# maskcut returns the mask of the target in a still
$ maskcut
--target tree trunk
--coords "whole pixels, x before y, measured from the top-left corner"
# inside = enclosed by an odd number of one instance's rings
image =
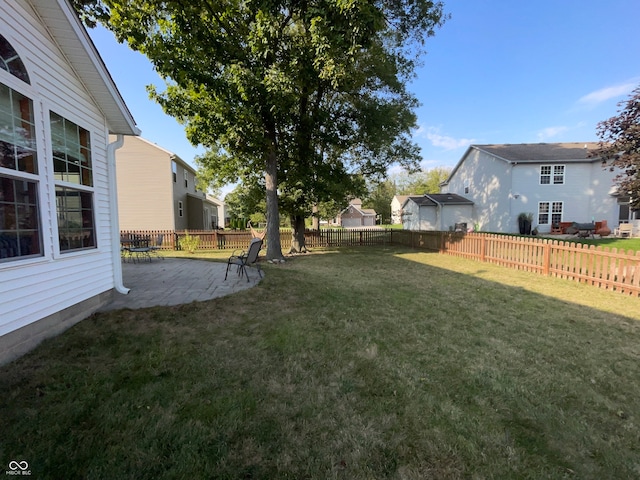
[[[292,235],[292,239],[291,248],[289,253],[302,253],[307,252],[305,241],[305,218],[301,215],[291,215]]]
[[[280,226],[278,203],[277,182],[277,158],[275,146],[272,146],[266,161],[265,177],[266,191],[266,225],[267,232],[266,236],[267,242],[267,249],[266,258],[269,260],[278,260],[283,259],[279,228]]]
[[[318,214],[319,210],[318,206],[319,205],[315,204],[312,207],[312,225],[311,229],[317,231],[321,230],[320,229],[320,219]]]

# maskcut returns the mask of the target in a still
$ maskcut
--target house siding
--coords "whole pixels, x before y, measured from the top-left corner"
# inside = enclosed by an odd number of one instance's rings
[[[116,152],[117,187],[118,193],[119,217],[120,230],[173,230],[176,226],[174,214],[173,197],[173,185],[170,153],[138,137],[125,137],[123,147]]]
[[[511,165],[506,162],[486,153],[476,149],[471,149],[457,171],[453,175],[443,193],[457,193],[472,201],[475,207],[473,213],[475,223],[479,223],[481,229],[485,231],[493,231],[508,232],[513,230],[510,220],[514,206],[511,205],[510,190]],[[467,194],[465,187],[469,188]]]
[[[550,163],[543,163],[532,165],[523,164],[514,166],[513,183],[513,192],[520,192],[519,199],[513,199],[514,209],[512,231],[517,231],[517,215],[521,212],[534,212],[534,226],[538,226],[540,231],[545,233],[550,231],[551,224],[538,225],[538,206],[540,202],[563,202],[562,221],[573,221],[581,223],[596,221],[607,220],[609,225],[617,225],[616,198],[608,194],[613,185],[612,176],[603,170],[599,162],[583,163],[567,163],[555,162],[565,166],[565,179],[564,184],[554,185],[540,185],[539,181],[541,165]]]
[[[442,210],[442,225],[437,229],[442,230],[449,230],[455,227],[455,224],[460,223],[466,223],[468,229],[474,226],[473,206],[469,205],[446,205]]]
[[[63,310],[96,298],[104,299],[92,304],[91,309],[97,308],[106,298],[104,294],[113,288],[115,275],[112,260],[111,221],[106,156],[107,128],[105,119],[92,97],[72,69],[31,6],[24,0],[0,3],[0,31],[16,50],[28,71],[31,83],[30,87],[0,69],[0,82],[28,96],[33,101],[38,153],[38,191],[43,242],[43,257],[0,262],[0,303],[2,307],[0,318],[0,336],[59,314]],[[93,205],[97,248],[66,253],[59,253],[56,223],[56,207],[49,121],[49,111],[56,112],[90,132],[93,175]]]
[[[435,206],[423,206],[421,209],[414,201],[410,200],[405,203],[403,211],[403,228],[410,230],[438,230],[439,228],[437,224],[437,211]]]

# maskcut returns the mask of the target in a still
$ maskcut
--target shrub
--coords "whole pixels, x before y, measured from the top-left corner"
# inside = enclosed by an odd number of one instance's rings
[[[200,236],[193,236],[185,232],[185,236],[179,239],[178,244],[180,249],[188,251],[190,253],[194,253],[198,247],[200,243]]]

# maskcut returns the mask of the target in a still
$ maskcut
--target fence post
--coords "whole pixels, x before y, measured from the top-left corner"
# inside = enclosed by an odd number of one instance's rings
[[[486,235],[482,234],[481,241],[481,250],[480,255],[481,261],[485,262],[486,260],[486,245],[487,239]]]

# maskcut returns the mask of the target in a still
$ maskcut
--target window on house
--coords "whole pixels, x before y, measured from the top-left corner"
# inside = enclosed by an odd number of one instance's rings
[[[173,182],[176,183],[177,181],[177,165],[175,161],[172,161],[172,168]]]
[[[0,34],[0,68],[6,71],[26,83],[30,84],[29,76],[24,64],[11,44]]]
[[[58,221],[59,243],[61,252],[96,247],[93,208],[93,196],[91,192],[82,191],[75,189],[66,187],[56,186],[56,202]]]
[[[33,102],[27,97],[0,83],[0,167],[25,173],[37,174],[37,162],[35,128],[33,108]]]
[[[188,188],[188,173],[186,169],[184,172],[184,187],[187,188]]]
[[[556,223],[560,223],[562,221],[563,207],[563,202],[540,202],[538,210],[538,224],[543,225],[547,225]]]
[[[468,185],[465,185],[464,188],[464,192],[465,194],[469,194],[470,188]]]
[[[179,217],[183,217],[183,203],[184,202],[180,201],[178,203],[178,211]]]
[[[565,169],[565,165],[542,165],[540,172],[540,184],[546,185],[549,184],[559,185],[560,184],[564,184]]]
[[[90,136],[88,131],[54,112],[50,112],[50,118],[57,215],[60,252],[66,252],[81,249],[96,247],[96,242],[93,201],[93,183]]]
[[[33,102],[28,98],[3,84],[0,84],[0,261],[9,261],[27,257],[43,255],[41,222],[40,218],[38,197],[39,181],[37,166],[36,143],[34,123]],[[7,59],[7,43],[0,35],[0,67],[6,70],[18,64],[15,58]]]

